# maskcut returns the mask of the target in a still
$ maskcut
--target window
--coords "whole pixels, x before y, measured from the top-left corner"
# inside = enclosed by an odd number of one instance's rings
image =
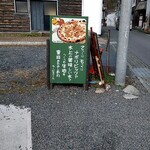
[[[54,1],[47,1],[49,2],[44,2],[44,15],[56,15],[57,9],[57,3]]]
[[[28,11],[28,9],[27,0],[15,0],[16,8],[16,13],[27,13]]]

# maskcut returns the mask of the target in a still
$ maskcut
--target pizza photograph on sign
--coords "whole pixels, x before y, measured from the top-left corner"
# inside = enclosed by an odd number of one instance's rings
[[[87,23],[85,19],[81,18],[65,18],[53,17],[51,23],[52,21],[52,42],[55,43],[80,43],[84,44],[86,41],[86,25]]]

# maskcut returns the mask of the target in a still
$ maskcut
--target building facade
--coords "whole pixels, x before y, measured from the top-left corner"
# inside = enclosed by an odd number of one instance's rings
[[[143,28],[141,29],[145,28],[145,23],[146,25],[146,29],[149,29],[150,25],[149,23],[150,17],[150,0],[132,0],[132,16],[131,14],[132,18],[131,17],[132,21],[132,27],[135,28]],[[121,0],[118,0],[118,8],[120,8],[121,2]]]
[[[58,15],[81,16],[81,12],[82,6],[81,7],[82,1],[83,0],[1,0],[0,3],[0,32],[27,32],[48,31],[49,29],[49,16],[52,15]]]
[[[147,17],[150,17],[149,16],[149,15],[147,16],[146,14],[147,9],[147,5],[150,0],[133,0],[132,11],[133,21],[133,25],[134,27],[138,27],[143,28],[143,27],[145,23],[148,24],[146,23],[150,24],[147,22]]]

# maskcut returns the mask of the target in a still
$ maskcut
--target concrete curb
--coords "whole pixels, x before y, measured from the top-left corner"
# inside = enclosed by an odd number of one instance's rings
[[[31,42],[27,41],[17,42],[13,41],[15,42],[9,42],[3,41],[5,42],[0,42],[0,46],[13,46],[11,45],[18,46],[26,46],[24,45],[29,46],[43,45],[46,45],[46,41],[44,42]]]

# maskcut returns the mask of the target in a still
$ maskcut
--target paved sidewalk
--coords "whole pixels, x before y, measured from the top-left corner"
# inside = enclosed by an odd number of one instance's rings
[[[0,46],[8,46],[23,45],[31,46],[40,45],[46,45],[46,40],[50,38],[48,37],[25,37],[19,36],[21,37],[10,36],[12,37],[0,37]]]
[[[128,55],[128,65],[131,71],[132,71],[142,84],[147,90],[150,94],[150,66],[147,65],[141,61],[141,60],[131,53]]]

